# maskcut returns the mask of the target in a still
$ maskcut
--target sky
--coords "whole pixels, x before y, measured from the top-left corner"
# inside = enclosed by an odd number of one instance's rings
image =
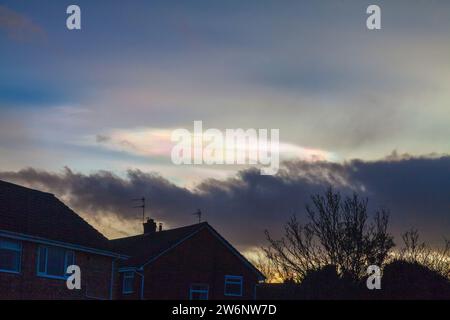
[[[213,0],[167,1],[49,1],[0,0],[0,178],[55,193],[106,235],[114,237],[140,232],[139,215],[129,200],[144,196],[148,199],[149,214],[169,228],[196,222],[191,213],[200,208],[209,222],[242,250],[264,244],[264,228],[280,233],[283,223],[294,213],[301,216],[311,194],[324,191],[329,184],[345,194],[356,191],[369,198],[370,208],[389,207],[393,234],[397,235],[411,227],[418,227],[426,241],[437,243],[450,232],[450,1],[323,1]],[[282,166],[276,176],[261,176],[250,166],[174,165],[170,158],[171,132],[179,127],[193,130],[194,120],[202,120],[204,128],[277,128],[280,134]],[[366,8],[375,2],[382,8],[382,30],[370,31],[366,29]],[[66,9],[72,3],[81,7],[82,29],[69,31],[66,27]]]

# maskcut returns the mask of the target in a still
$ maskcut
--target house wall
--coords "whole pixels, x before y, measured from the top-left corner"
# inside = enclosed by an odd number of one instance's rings
[[[37,275],[37,268],[38,244],[32,242],[22,241],[22,253],[21,270],[20,274],[0,272],[0,299],[87,299],[92,298],[109,299],[112,258],[78,251],[75,251],[75,261],[81,270],[81,290],[70,290],[66,287],[66,280],[45,278]]]
[[[254,272],[207,229],[203,229],[195,235],[145,267],[144,272],[145,277],[144,294],[144,299],[189,299],[189,290],[192,283],[209,284],[209,299],[253,299],[255,286],[258,280]],[[243,276],[243,297],[229,297],[224,295],[224,287],[225,275],[232,275]],[[122,295],[122,299],[138,299],[140,290],[140,275],[135,275],[135,289],[134,294]]]

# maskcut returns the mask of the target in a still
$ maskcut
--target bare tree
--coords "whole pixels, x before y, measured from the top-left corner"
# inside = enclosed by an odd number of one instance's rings
[[[278,272],[277,268],[276,267],[271,260],[267,259],[265,255],[261,252],[257,252],[255,256],[250,258],[249,259],[254,266],[266,277],[266,282],[270,283],[274,282],[278,282],[281,280],[285,280]]]
[[[450,240],[444,238],[444,246],[441,248],[430,248],[425,242],[421,242],[419,233],[417,229],[410,229],[402,235],[404,246],[400,251],[398,259],[423,265],[432,270],[437,272],[450,279]]]
[[[367,211],[367,199],[360,199],[356,193],[351,197],[342,198],[340,194],[329,188],[325,194],[312,196],[312,206],[307,205],[306,210],[308,222],[304,224],[300,223],[294,215],[286,224],[283,237],[278,240],[273,239],[267,230],[266,235],[269,245],[264,251],[267,257],[285,277],[300,281],[309,271],[319,269],[326,265],[335,265],[340,273],[349,275],[356,279],[363,276],[367,266],[371,264],[382,266],[394,244],[392,236],[387,232],[388,220],[388,214],[386,210],[376,212],[373,222],[369,223]]]
[[[303,225],[297,220],[296,216],[292,216],[284,228],[285,236],[278,240],[272,238],[266,229],[266,237],[270,245],[267,247],[263,248],[267,258],[274,266],[280,278],[284,281],[290,281],[292,280],[297,282],[304,278],[308,271],[318,269],[329,263],[324,251],[314,238],[314,234],[309,225]]]

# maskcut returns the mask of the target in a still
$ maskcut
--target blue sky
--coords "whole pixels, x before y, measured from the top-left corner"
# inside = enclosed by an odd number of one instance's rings
[[[367,31],[365,8],[374,1],[221,1],[217,0],[162,1],[0,1],[0,165],[3,171],[14,172],[26,167],[60,173],[65,165],[82,174],[105,170],[126,178],[128,168],[156,172],[181,187],[192,187],[208,178],[230,178],[242,167],[175,167],[167,154],[167,138],[173,129],[183,127],[192,130],[193,120],[202,120],[206,128],[279,128],[281,142],[300,150],[313,150],[325,155],[325,160],[341,163],[357,158],[372,162],[383,159],[395,150],[417,157],[430,154],[445,155],[449,153],[450,119],[450,2],[441,1],[375,1],[382,8],[382,31]],[[82,9],[82,31],[68,31],[65,26],[66,7],[75,2]],[[139,139],[143,134],[149,136],[148,144]]]

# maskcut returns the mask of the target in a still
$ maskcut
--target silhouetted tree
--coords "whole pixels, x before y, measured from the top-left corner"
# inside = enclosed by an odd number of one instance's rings
[[[280,280],[284,280],[279,275],[276,267],[271,260],[266,259],[265,255],[261,252],[257,252],[255,256],[249,258],[250,262],[263,274],[266,278],[265,282],[267,283],[280,282]]]
[[[450,280],[450,241],[444,238],[444,246],[441,248],[430,248],[425,242],[421,242],[419,233],[417,229],[410,229],[402,235],[404,246],[400,251],[398,259],[406,262],[419,264],[433,271],[437,272]]]
[[[359,198],[356,193],[350,197],[342,198],[340,194],[329,188],[324,195],[312,195],[312,206],[306,206],[307,224],[301,224],[294,215],[286,224],[284,235],[280,240],[273,239],[267,230],[265,234],[270,245],[263,249],[267,257],[276,267],[280,275],[286,279],[291,278],[298,282],[302,280],[308,272],[321,269],[328,265],[334,265],[339,273],[348,275],[356,280],[363,276],[368,265],[374,264],[382,266],[394,244],[392,236],[387,232],[388,220],[389,220],[387,211],[383,209],[376,212],[373,221],[369,222],[367,207],[368,200]]]

